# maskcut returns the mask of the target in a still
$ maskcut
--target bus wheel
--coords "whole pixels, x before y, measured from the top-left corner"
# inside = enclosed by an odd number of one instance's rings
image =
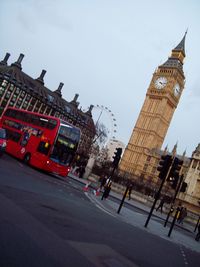
[[[31,158],[31,154],[30,153],[26,153],[28,154],[25,154],[24,158],[24,162],[27,164],[29,164]]]

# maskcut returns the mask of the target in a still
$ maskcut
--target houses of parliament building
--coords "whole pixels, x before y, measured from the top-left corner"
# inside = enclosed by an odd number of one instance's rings
[[[149,85],[144,102],[129,141],[126,147],[119,166],[121,171],[130,174],[130,177],[135,177],[149,183],[158,181],[158,175],[157,168],[160,160],[160,156],[164,153],[169,153],[166,148],[164,152],[161,149],[168,129],[174,113],[177,107],[184,89],[185,79],[183,68],[185,53],[185,46],[186,32],[185,34],[180,42],[171,52],[171,56],[161,65],[155,71]],[[186,195],[182,195],[182,199],[186,201],[190,201],[198,207],[200,207],[200,145],[198,145],[191,158],[192,159],[185,158],[185,151],[181,157],[184,161],[185,180],[188,184],[188,192],[190,193],[191,199],[185,199]],[[176,151],[172,151],[176,155]]]

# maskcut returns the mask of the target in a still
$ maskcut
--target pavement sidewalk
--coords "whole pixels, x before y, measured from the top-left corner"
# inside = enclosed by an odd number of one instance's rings
[[[117,211],[120,205],[114,201],[113,202],[113,198],[121,200],[123,195],[111,191],[108,199],[101,201],[101,194],[98,196],[95,195],[93,191],[98,188],[98,183],[92,183],[88,180],[80,178],[70,173],[69,177],[83,184],[83,186],[90,183],[89,187],[90,189],[87,193],[87,195],[94,204],[102,210],[117,218],[137,227],[143,230],[158,236],[172,242],[179,244],[180,246],[184,246],[193,250],[200,253],[200,242],[195,241],[194,225],[184,222],[183,225],[176,225],[173,230],[169,238],[168,235],[170,224],[169,222],[166,228],[163,226],[166,215],[159,212],[154,211],[150,221],[147,228],[144,227],[148,214],[150,210],[150,207],[146,205],[135,200],[125,200],[126,206],[125,208],[124,204],[119,215]],[[137,211],[131,209],[131,205],[139,210]]]

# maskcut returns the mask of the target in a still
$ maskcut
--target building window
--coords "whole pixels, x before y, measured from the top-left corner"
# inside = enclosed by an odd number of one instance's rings
[[[23,97],[24,97],[26,93],[24,92],[26,91],[22,91],[20,96]]]
[[[17,95],[19,95],[20,91],[20,89],[18,88],[16,88],[15,93]]]
[[[5,87],[6,87],[8,83],[8,81],[4,80],[3,79],[2,86]]]
[[[14,90],[14,85],[12,84],[10,84],[9,90],[12,91]]]
[[[11,108],[14,104],[14,102],[10,101],[9,105]]]
[[[31,103],[28,108],[28,111],[32,111],[33,107],[33,105]]]
[[[26,109],[28,105],[28,102],[26,101],[25,100],[22,106],[23,109]]]
[[[45,114],[49,115],[49,114],[51,110],[51,108],[49,107],[47,107]]]
[[[195,160],[194,159],[192,166],[193,169],[195,169],[197,165],[197,161]]]
[[[5,90],[5,88],[1,87],[0,88],[0,96],[2,96],[4,94]]]
[[[70,107],[66,105],[65,107],[65,111],[68,113],[70,113],[71,112],[71,108]]]
[[[45,104],[42,104],[42,106],[40,110],[40,113],[44,113],[46,106]]]
[[[53,102],[54,101],[54,97],[53,96],[48,94],[47,97],[49,101],[49,102]]]
[[[26,99],[26,101],[29,101],[31,98],[31,96],[27,94]]]
[[[7,100],[4,99],[1,105],[1,107],[4,107],[2,108],[6,107],[7,103]]]
[[[11,96],[11,92],[9,91],[8,91],[5,96],[6,99],[8,100],[10,97]]]

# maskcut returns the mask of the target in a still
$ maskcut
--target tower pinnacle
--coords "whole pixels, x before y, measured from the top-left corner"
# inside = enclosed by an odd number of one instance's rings
[[[187,32],[187,29],[184,35],[184,36],[180,42],[172,51],[179,51],[180,52],[181,50],[185,57],[185,40]]]
[[[185,56],[185,40],[187,32],[188,31],[186,31],[183,38],[182,39],[178,45],[172,50],[171,55],[165,63],[160,66],[162,69],[162,67],[166,68],[177,68],[182,74],[184,78],[183,67],[183,63]]]

